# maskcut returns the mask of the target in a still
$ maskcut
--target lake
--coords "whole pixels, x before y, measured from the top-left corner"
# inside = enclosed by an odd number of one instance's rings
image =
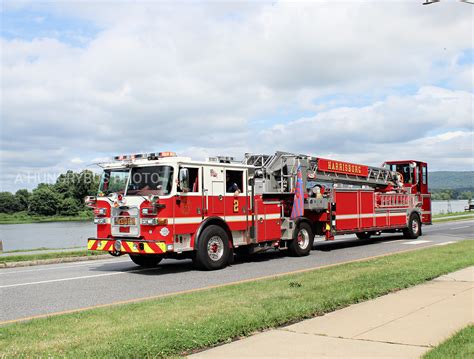
[[[464,208],[467,206],[468,202],[467,200],[452,200],[450,201],[432,201],[432,213],[435,214],[464,211]]]
[[[86,222],[66,222],[44,223],[22,224],[0,225],[0,238],[3,242],[3,247],[4,251],[23,249],[32,249],[42,247],[54,248],[87,247],[87,238],[92,237],[96,235],[95,225],[90,221]],[[450,201],[432,201],[432,214],[447,213],[450,205],[452,212],[459,211],[464,211],[464,207],[467,206],[467,200],[454,200]]]
[[[3,242],[3,250],[6,251],[21,249],[32,249],[42,247],[52,248],[87,247],[87,238],[92,237],[96,235],[96,226],[90,221],[85,222],[65,222],[43,223],[19,224],[10,224],[0,225],[0,238]]]

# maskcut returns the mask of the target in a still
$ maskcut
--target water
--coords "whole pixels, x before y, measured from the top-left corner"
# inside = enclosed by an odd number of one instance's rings
[[[466,200],[453,200],[449,201],[432,201],[432,214],[448,213],[449,211],[449,206],[448,202],[450,203],[451,207],[451,212],[457,212],[464,211],[464,208],[468,205],[468,201]]]
[[[87,247],[87,238],[96,236],[96,226],[90,221],[86,222],[62,222],[46,223],[16,224],[0,225],[0,239],[3,243],[3,250],[6,251],[22,249],[21,250],[33,249],[41,247],[54,248]]]

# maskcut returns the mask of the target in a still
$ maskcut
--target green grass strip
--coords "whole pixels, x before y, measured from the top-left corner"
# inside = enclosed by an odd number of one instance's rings
[[[462,216],[466,215],[467,216],[472,215],[470,216],[474,215],[474,211],[456,211],[458,212],[445,213],[441,213],[435,214],[434,213],[433,218],[440,218],[454,216]]]
[[[11,250],[0,252],[1,253],[9,253],[28,252],[40,251],[53,250],[73,249],[81,248],[85,248],[82,246],[79,246],[75,247],[61,247],[55,248],[45,247],[41,247],[29,249],[21,249]]]
[[[435,348],[428,352],[423,356],[423,359],[434,359],[457,358],[469,359],[474,358],[474,324],[463,329],[458,332],[453,336]]]
[[[24,261],[31,261],[49,259],[64,258],[71,257],[75,257],[94,256],[107,254],[106,252],[100,251],[77,250],[75,251],[49,252],[50,253],[39,253],[19,255],[0,256],[0,265],[3,263],[19,262]]]
[[[459,217],[451,218],[449,217],[433,219],[433,223],[448,222],[463,221],[470,220],[474,219],[474,215],[470,214],[472,215],[468,215]]]
[[[32,357],[111,357],[124,358],[161,357],[181,355],[194,350],[230,341],[235,338],[248,335],[256,331],[323,314],[350,305],[418,284],[444,274],[474,265],[474,241],[469,240],[450,245],[429,248],[299,273],[176,295],[130,304],[96,309],[13,324],[0,327],[0,356],[13,357],[21,356]],[[103,291],[112,285],[120,286],[120,281],[112,282],[104,280]],[[318,263],[318,252],[313,252],[314,263]],[[156,273],[156,285],[160,286],[160,275]]]

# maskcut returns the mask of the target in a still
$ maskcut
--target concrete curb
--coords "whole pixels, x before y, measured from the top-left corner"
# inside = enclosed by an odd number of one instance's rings
[[[62,257],[46,259],[28,260],[16,262],[0,262],[0,268],[6,268],[23,267],[39,265],[52,264],[65,263],[86,261],[91,260],[106,259],[110,259],[115,258],[107,253],[103,255],[86,256],[68,257]]]

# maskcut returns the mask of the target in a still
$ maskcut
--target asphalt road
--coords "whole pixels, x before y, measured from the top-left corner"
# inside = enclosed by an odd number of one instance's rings
[[[405,240],[399,235],[386,235],[368,240],[359,240],[352,236],[345,236],[333,242],[317,242],[310,256],[299,258],[289,257],[279,252],[269,252],[256,255],[246,262],[239,261],[220,271],[206,272],[195,270],[189,260],[164,260],[158,268],[144,269],[137,266],[126,256],[106,260],[28,267],[0,269],[0,324],[38,316],[149,297],[218,285],[249,279],[328,265],[423,247],[442,245],[465,239],[474,239],[474,221],[447,222],[423,227],[424,235],[416,240]]]

